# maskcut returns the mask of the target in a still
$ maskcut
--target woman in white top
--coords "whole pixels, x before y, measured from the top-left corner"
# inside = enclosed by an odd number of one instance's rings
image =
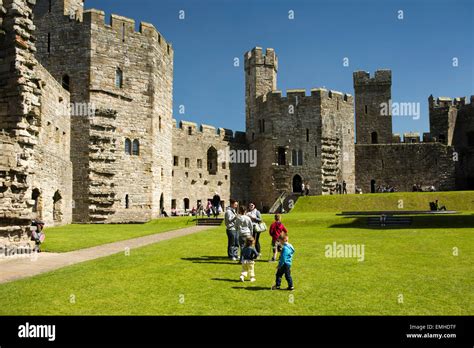
[[[241,254],[242,256],[242,249],[244,248],[247,238],[251,237],[253,232],[253,225],[252,221],[250,217],[246,215],[247,211],[245,207],[241,206],[239,209],[239,213],[235,221],[235,226],[239,236],[239,242]],[[242,257],[241,255],[240,261],[242,261]]]
[[[261,223],[263,221],[261,215],[261,214],[256,208],[256,207],[255,203],[251,202],[249,205],[249,209],[247,215],[251,218],[253,225],[253,231],[252,229],[253,236],[255,240],[255,248],[259,255],[260,258],[261,254],[261,248],[260,243],[259,241],[261,232],[257,232],[255,228],[257,224]]]

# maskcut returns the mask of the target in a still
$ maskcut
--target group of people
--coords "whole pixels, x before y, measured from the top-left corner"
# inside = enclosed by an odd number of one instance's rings
[[[301,195],[305,196],[309,196],[310,194],[310,187],[309,183],[302,183],[301,191]]]
[[[377,185],[376,192],[379,193],[393,193],[397,191],[395,187],[388,185],[379,185],[378,187]]]
[[[334,190],[331,190],[330,195],[334,194],[334,192],[337,194],[348,194],[347,189],[347,184],[345,180],[341,183],[337,183]]]
[[[225,212],[225,222],[228,240],[227,253],[230,260],[237,261],[243,266],[240,275],[240,279],[243,283],[248,276],[251,282],[256,282],[255,271],[255,260],[260,259],[262,255],[261,250],[260,237],[261,233],[266,231],[267,227],[263,221],[261,214],[253,202],[248,205],[248,207],[242,206],[235,200],[231,200],[230,205]],[[283,274],[288,282],[288,290],[294,289],[291,273],[292,260],[295,249],[289,242],[288,231],[281,221],[281,215],[277,214],[274,222],[269,229],[269,233],[272,238],[272,258],[270,262],[276,262],[279,251],[280,257],[277,269],[275,285],[271,289],[280,289]]]
[[[413,184],[412,191],[415,192],[424,192],[424,191],[421,184]],[[426,190],[430,192],[435,192],[436,190],[435,186],[433,185],[432,185]]]

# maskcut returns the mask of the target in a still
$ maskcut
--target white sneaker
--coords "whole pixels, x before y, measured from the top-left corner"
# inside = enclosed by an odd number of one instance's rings
[[[244,276],[240,276],[240,281],[242,282],[246,281],[245,280]]]
[[[255,282],[257,280],[255,278],[251,278],[250,282]]]

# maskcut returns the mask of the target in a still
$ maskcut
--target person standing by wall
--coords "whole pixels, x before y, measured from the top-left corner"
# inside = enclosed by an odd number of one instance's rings
[[[226,229],[228,240],[228,245],[227,249],[228,257],[233,261],[238,261],[239,243],[239,237],[238,232],[235,225],[237,218],[237,214],[238,202],[232,199],[230,201],[230,206],[226,208],[225,217],[225,221]]]

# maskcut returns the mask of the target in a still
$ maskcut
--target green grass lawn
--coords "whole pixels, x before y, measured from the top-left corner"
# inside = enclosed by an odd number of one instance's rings
[[[438,199],[440,204],[446,206],[448,210],[467,211],[474,211],[474,191],[461,191],[457,192],[408,192],[375,194],[353,195],[337,195],[310,197],[303,197],[299,199],[295,208],[294,212],[330,212],[353,211],[395,210],[429,210],[429,203]]]
[[[0,315],[474,315],[474,275],[474,212],[467,212],[459,216],[416,217],[414,225],[409,228],[379,230],[366,228],[364,220],[335,216],[334,212],[308,213],[301,210],[284,217],[284,222],[290,230],[290,241],[296,249],[293,271],[296,291],[269,291],[274,281],[275,264],[262,261],[256,263],[257,283],[239,283],[240,265],[226,260],[226,236],[223,227],[133,250],[130,256],[120,254],[80,264],[28,279],[0,285]],[[365,246],[365,259],[362,263],[354,259],[325,257],[325,246],[335,243],[360,244]],[[269,257],[270,236],[262,235],[264,259]],[[459,248],[458,256],[453,255],[453,248]],[[399,295],[403,295],[403,303],[399,303]],[[128,226],[132,230],[142,226]],[[267,223],[272,218],[266,215]]]
[[[193,218],[189,217],[175,217],[171,218],[155,220],[145,224],[129,225],[122,224],[106,225],[72,225],[50,228],[45,229],[46,237],[46,241],[42,246],[42,250],[50,252],[66,252],[95,246],[139,237],[194,226]]]

